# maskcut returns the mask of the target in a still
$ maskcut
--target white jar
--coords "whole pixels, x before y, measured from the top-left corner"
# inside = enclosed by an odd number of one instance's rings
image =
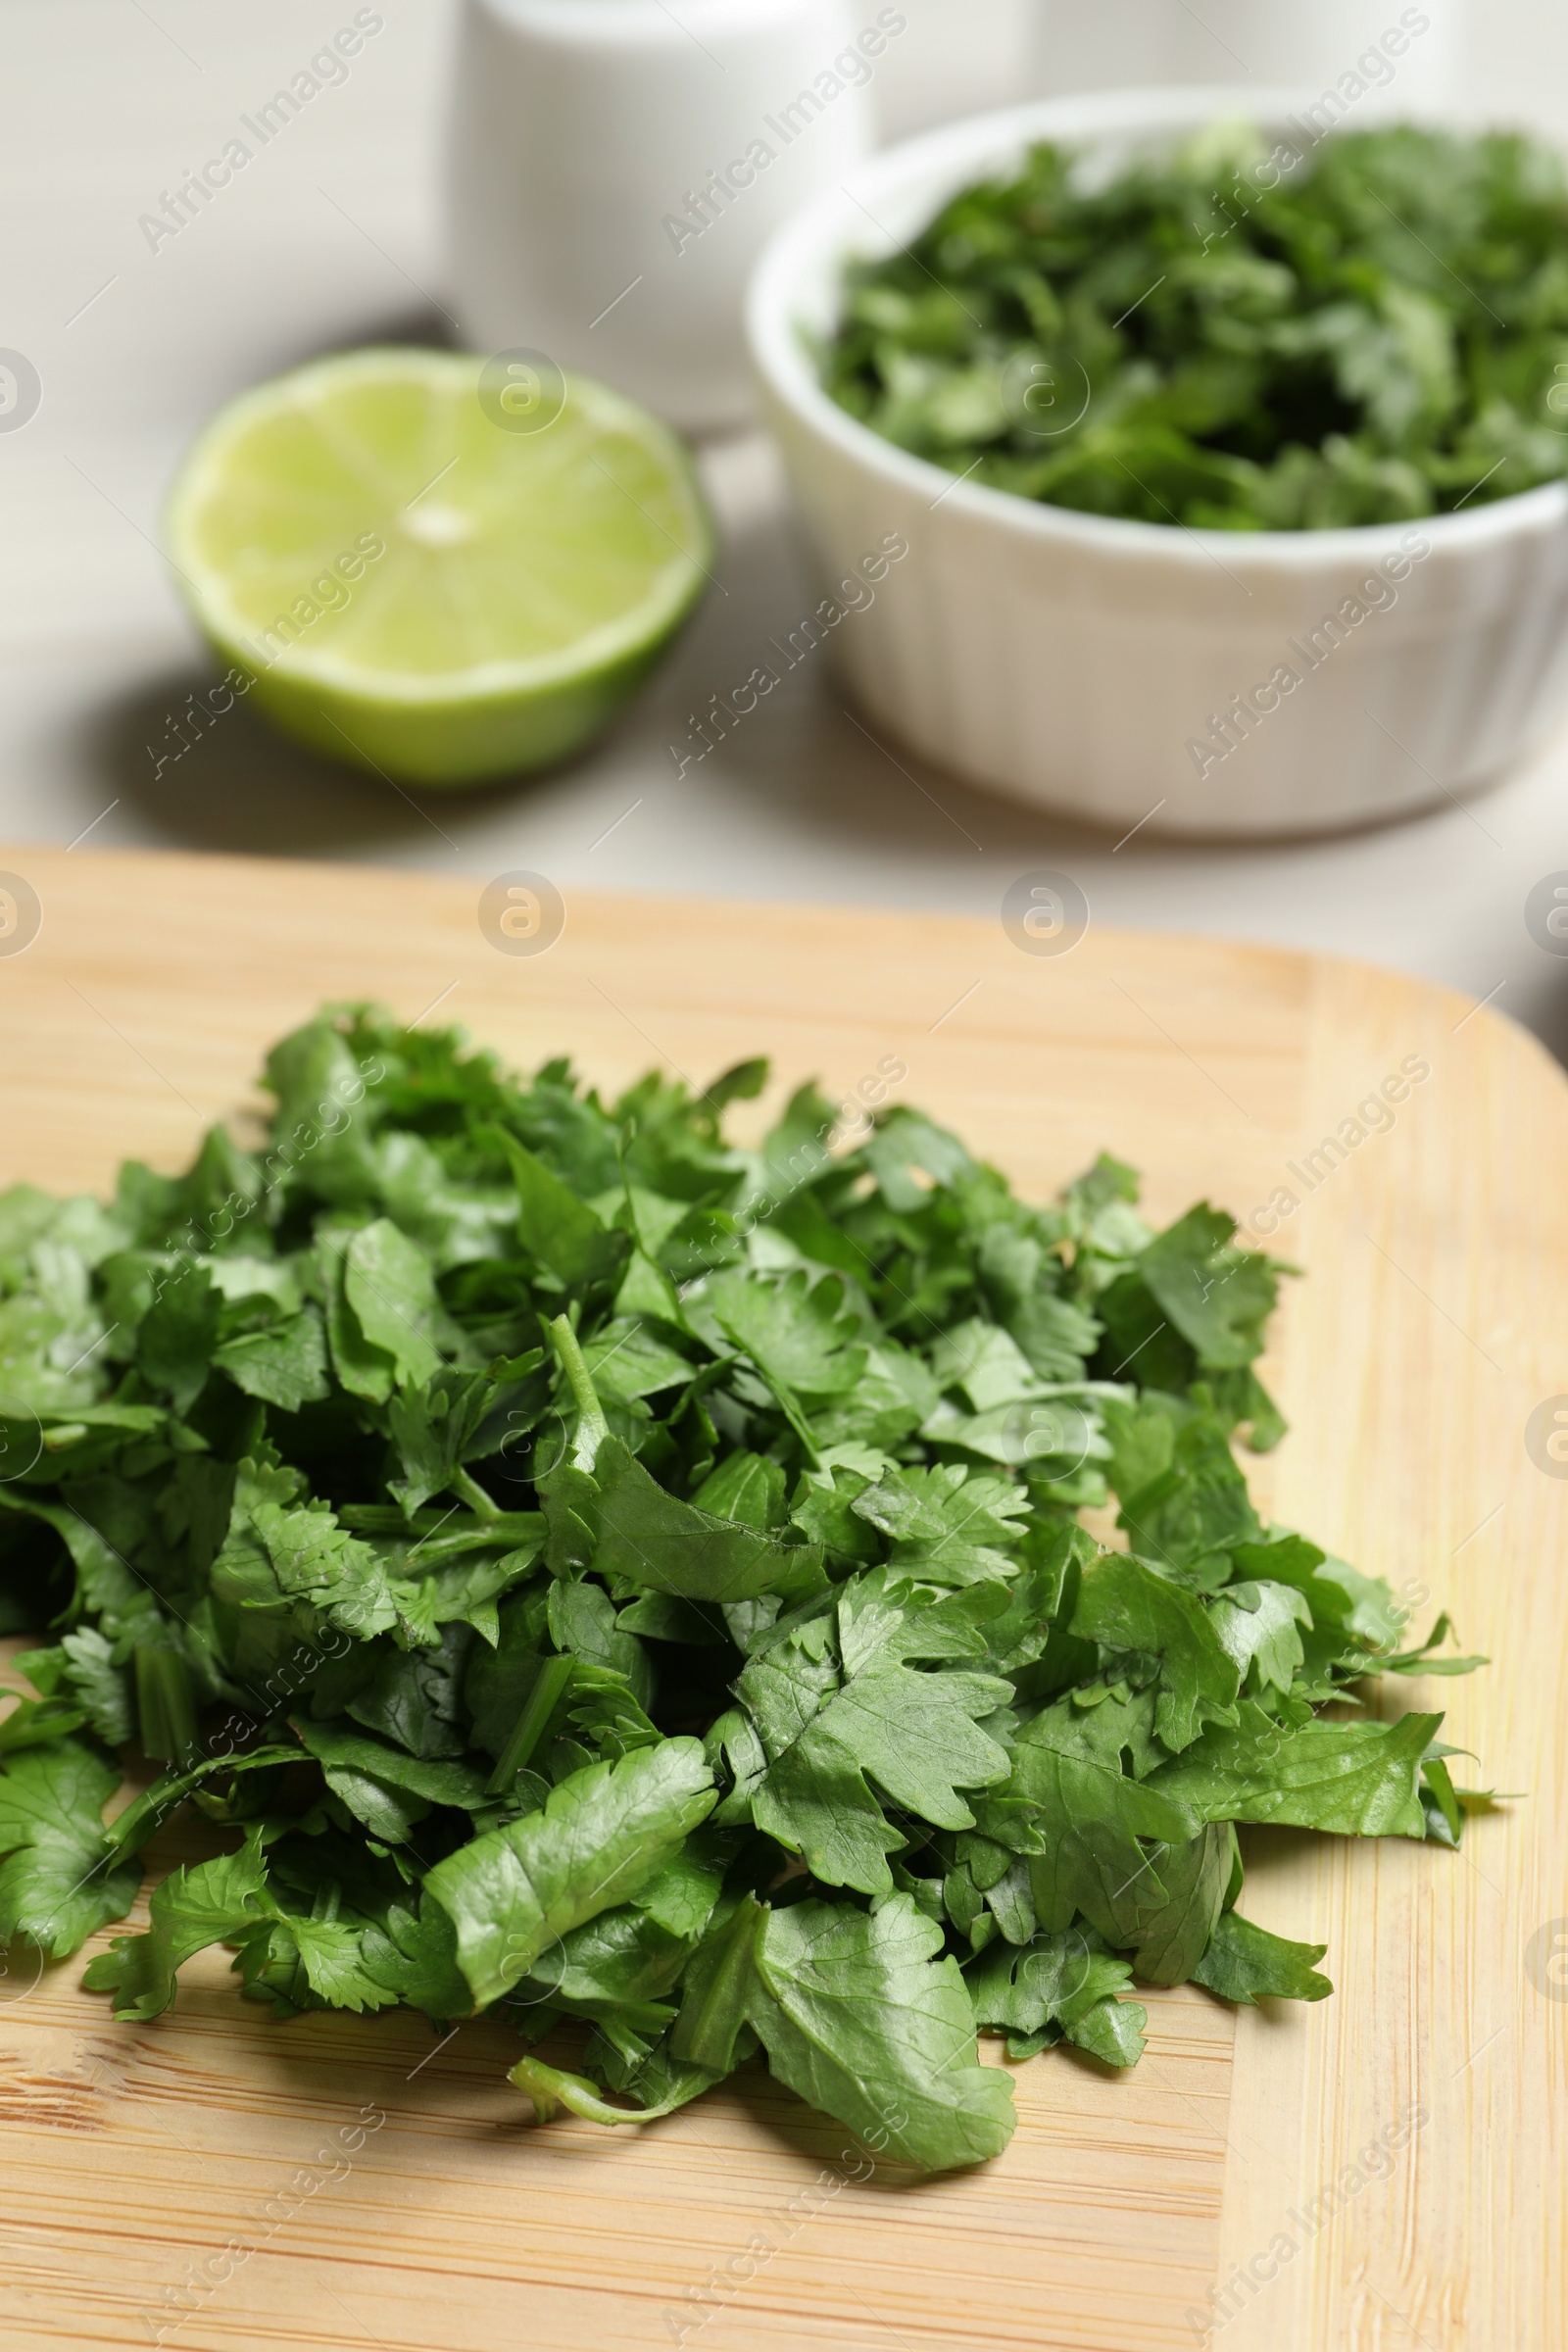
[[[880,143],[891,146],[938,124],[1023,102],[1036,94],[1040,61],[1039,18],[1042,0],[900,0],[909,24],[879,72],[876,88],[876,117]]]
[[[901,10],[863,0],[464,0],[449,139],[449,279],[464,339],[478,351],[529,350],[607,381],[690,430],[737,423],[753,410],[741,320],[745,285],[756,255],[782,220],[840,179],[872,144],[870,94],[881,57],[906,26]]]
[[[1113,8],[1085,8],[1080,0],[1042,0],[1036,88],[1052,96],[1108,88],[1235,82],[1252,90],[1272,84],[1333,90],[1354,107],[1354,122],[1379,114],[1419,114],[1443,108],[1455,98],[1468,0],[1313,0],[1313,6],[1288,8],[1279,0],[1204,0],[1197,10],[1182,0],[1116,0]],[[1392,30],[1394,59],[1383,37]]]

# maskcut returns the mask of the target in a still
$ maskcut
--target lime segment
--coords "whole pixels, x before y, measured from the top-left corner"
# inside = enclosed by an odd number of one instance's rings
[[[709,579],[715,542],[687,451],[656,417],[591,379],[516,365],[496,396],[493,361],[416,349],[376,349],[318,362],[262,386],[219,413],[188,456],[169,504],[168,548],[199,624],[223,659],[249,682],[249,698],[283,729],[328,755],[424,785],[459,785],[537,766],[573,753],[616,713],[688,617]]]

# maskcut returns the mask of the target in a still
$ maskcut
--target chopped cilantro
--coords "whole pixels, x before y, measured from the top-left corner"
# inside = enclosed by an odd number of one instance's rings
[[[1554,152],[1519,133],[1471,134],[1407,125],[1273,143],[1243,123],[1217,124],[1167,159],[1144,161],[1104,181],[1055,145],[1037,146],[1016,177],[963,189],[906,248],[848,270],[840,322],[824,357],[825,385],[841,406],[888,440],[968,480],[1060,507],[1155,523],[1237,530],[1317,529],[1406,520],[1517,494],[1568,472],[1568,183]]]
[[[38,1423],[37,1458],[0,1488],[0,1607],[49,1642],[15,1660],[34,1690],[0,1722],[0,1931],[60,1957],[128,1913],[151,1834],[179,1806],[211,1850],[153,1888],[147,1926],[96,1951],[86,1981],[139,2024],[171,2007],[184,1961],[226,1944],[245,1994],[277,2014],[412,2004],[439,2022],[486,2011],[531,2044],[575,2022],[585,2045],[570,2069],[524,2050],[511,2078],[537,2107],[619,2125],[670,2112],[751,2058],[901,2164],[939,2170],[996,2156],[1013,2128],[1008,2076],[978,2064],[977,2033],[1003,2034],[1014,2061],[1063,2041],[1108,2068],[1137,2062],[1148,2017],[1127,1987],[1194,1981],[1232,2002],[1325,1996],[1319,1946],[1288,1943],[1242,1918],[1238,1823],[1458,1842],[1467,1796],[1449,1782],[1436,1714],[1344,1717],[1365,1676],[1465,1672],[1446,1620],[1406,1649],[1389,1588],[1255,1514],[1234,1444],[1273,1445],[1284,1427],[1254,1373],[1280,1274],[1205,1203],[1157,1234],[1138,1215],[1134,1173],[1109,1159],[1039,1209],[924,1117],[892,1109],[857,1150],[825,1150],[834,1108],[806,1087],[756,1150],[725,1141],[720,1114],[764,1084],[747,1062],[698,1096],[654,1076],[608,1104],[556,1062],[525,1086],[451,1033],[411,1032],[368,1007],[324,1012],[271,1054],[277,1121],[255,1156],[215,1131],[181,1179],[127,1165],[110,1204],[0,1195],[7,1418]],[[136,1750],[166,1768],[111,1824],[104,1813]],[[1127,1547],[1098,1544],[1078,1513],[1115,1501]]]

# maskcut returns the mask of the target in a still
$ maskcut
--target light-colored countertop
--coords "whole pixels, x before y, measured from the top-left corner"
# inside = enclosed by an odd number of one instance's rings
[[[382,0],[385,27],[340,87],[328,90],[186,231],[150,252],[137,218],[354,13],[289,1],[214,16],[191,0],[9,0],[0,33],[0,155],[10,254],[0,343],[24,351],[43,379],[40,413],[0,440],[0,840],[175,845],[426,866],[481,876],[524,866],[575,887],[892,904],[989,912],[1020,870],[1050,864],[1074,874],[1101,923],[1229,934],[1357,956],[1438,979],[1529,1024],[1568,1056],[1568,964],[1534,944],[1523,917],[1531,886],[1568,863],[1568,737],[1471,804],[1353,837],[1274,846],[1165,844],[1145,831],[1126,843],[985,796],[870,742],[846,713],[823,657],[802,664],[749,724],[681,775],[668,746],[688,741],[688,713],[748,671],[758,640],[789,630],[811,599],[773,457],[760,437],[710,445],[703,462],[726,539],[719,585],[674,662],[615,732],[569,771],[475,796],[411,799],[295,752],[236,710],[180,756],[174,721],[209,671],[156,552],[158,510],[182,445],[212,408],[256,378],[339,343],[442,334],[436,157],[448,10],[443,0]],[[1534,0],[1503,0],[1476,29],[1466,83],[1469,105],[1568,133],[1568,21]]]

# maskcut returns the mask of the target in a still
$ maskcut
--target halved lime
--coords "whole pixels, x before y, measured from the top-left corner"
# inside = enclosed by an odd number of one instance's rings
[[[590,378],[561,375],[539,355],[476,356],[386,347],[326,359],[264,384],[220,412],[191,450],[170,499],[167,544],[198,623],[222,658],[249,681],[248,697],[283,729],[325,754],[423,785],[460,785],[559,760],[607,724],[654,664],[698,601],[712,560],[713,534],[686,449],[655,416]]]

